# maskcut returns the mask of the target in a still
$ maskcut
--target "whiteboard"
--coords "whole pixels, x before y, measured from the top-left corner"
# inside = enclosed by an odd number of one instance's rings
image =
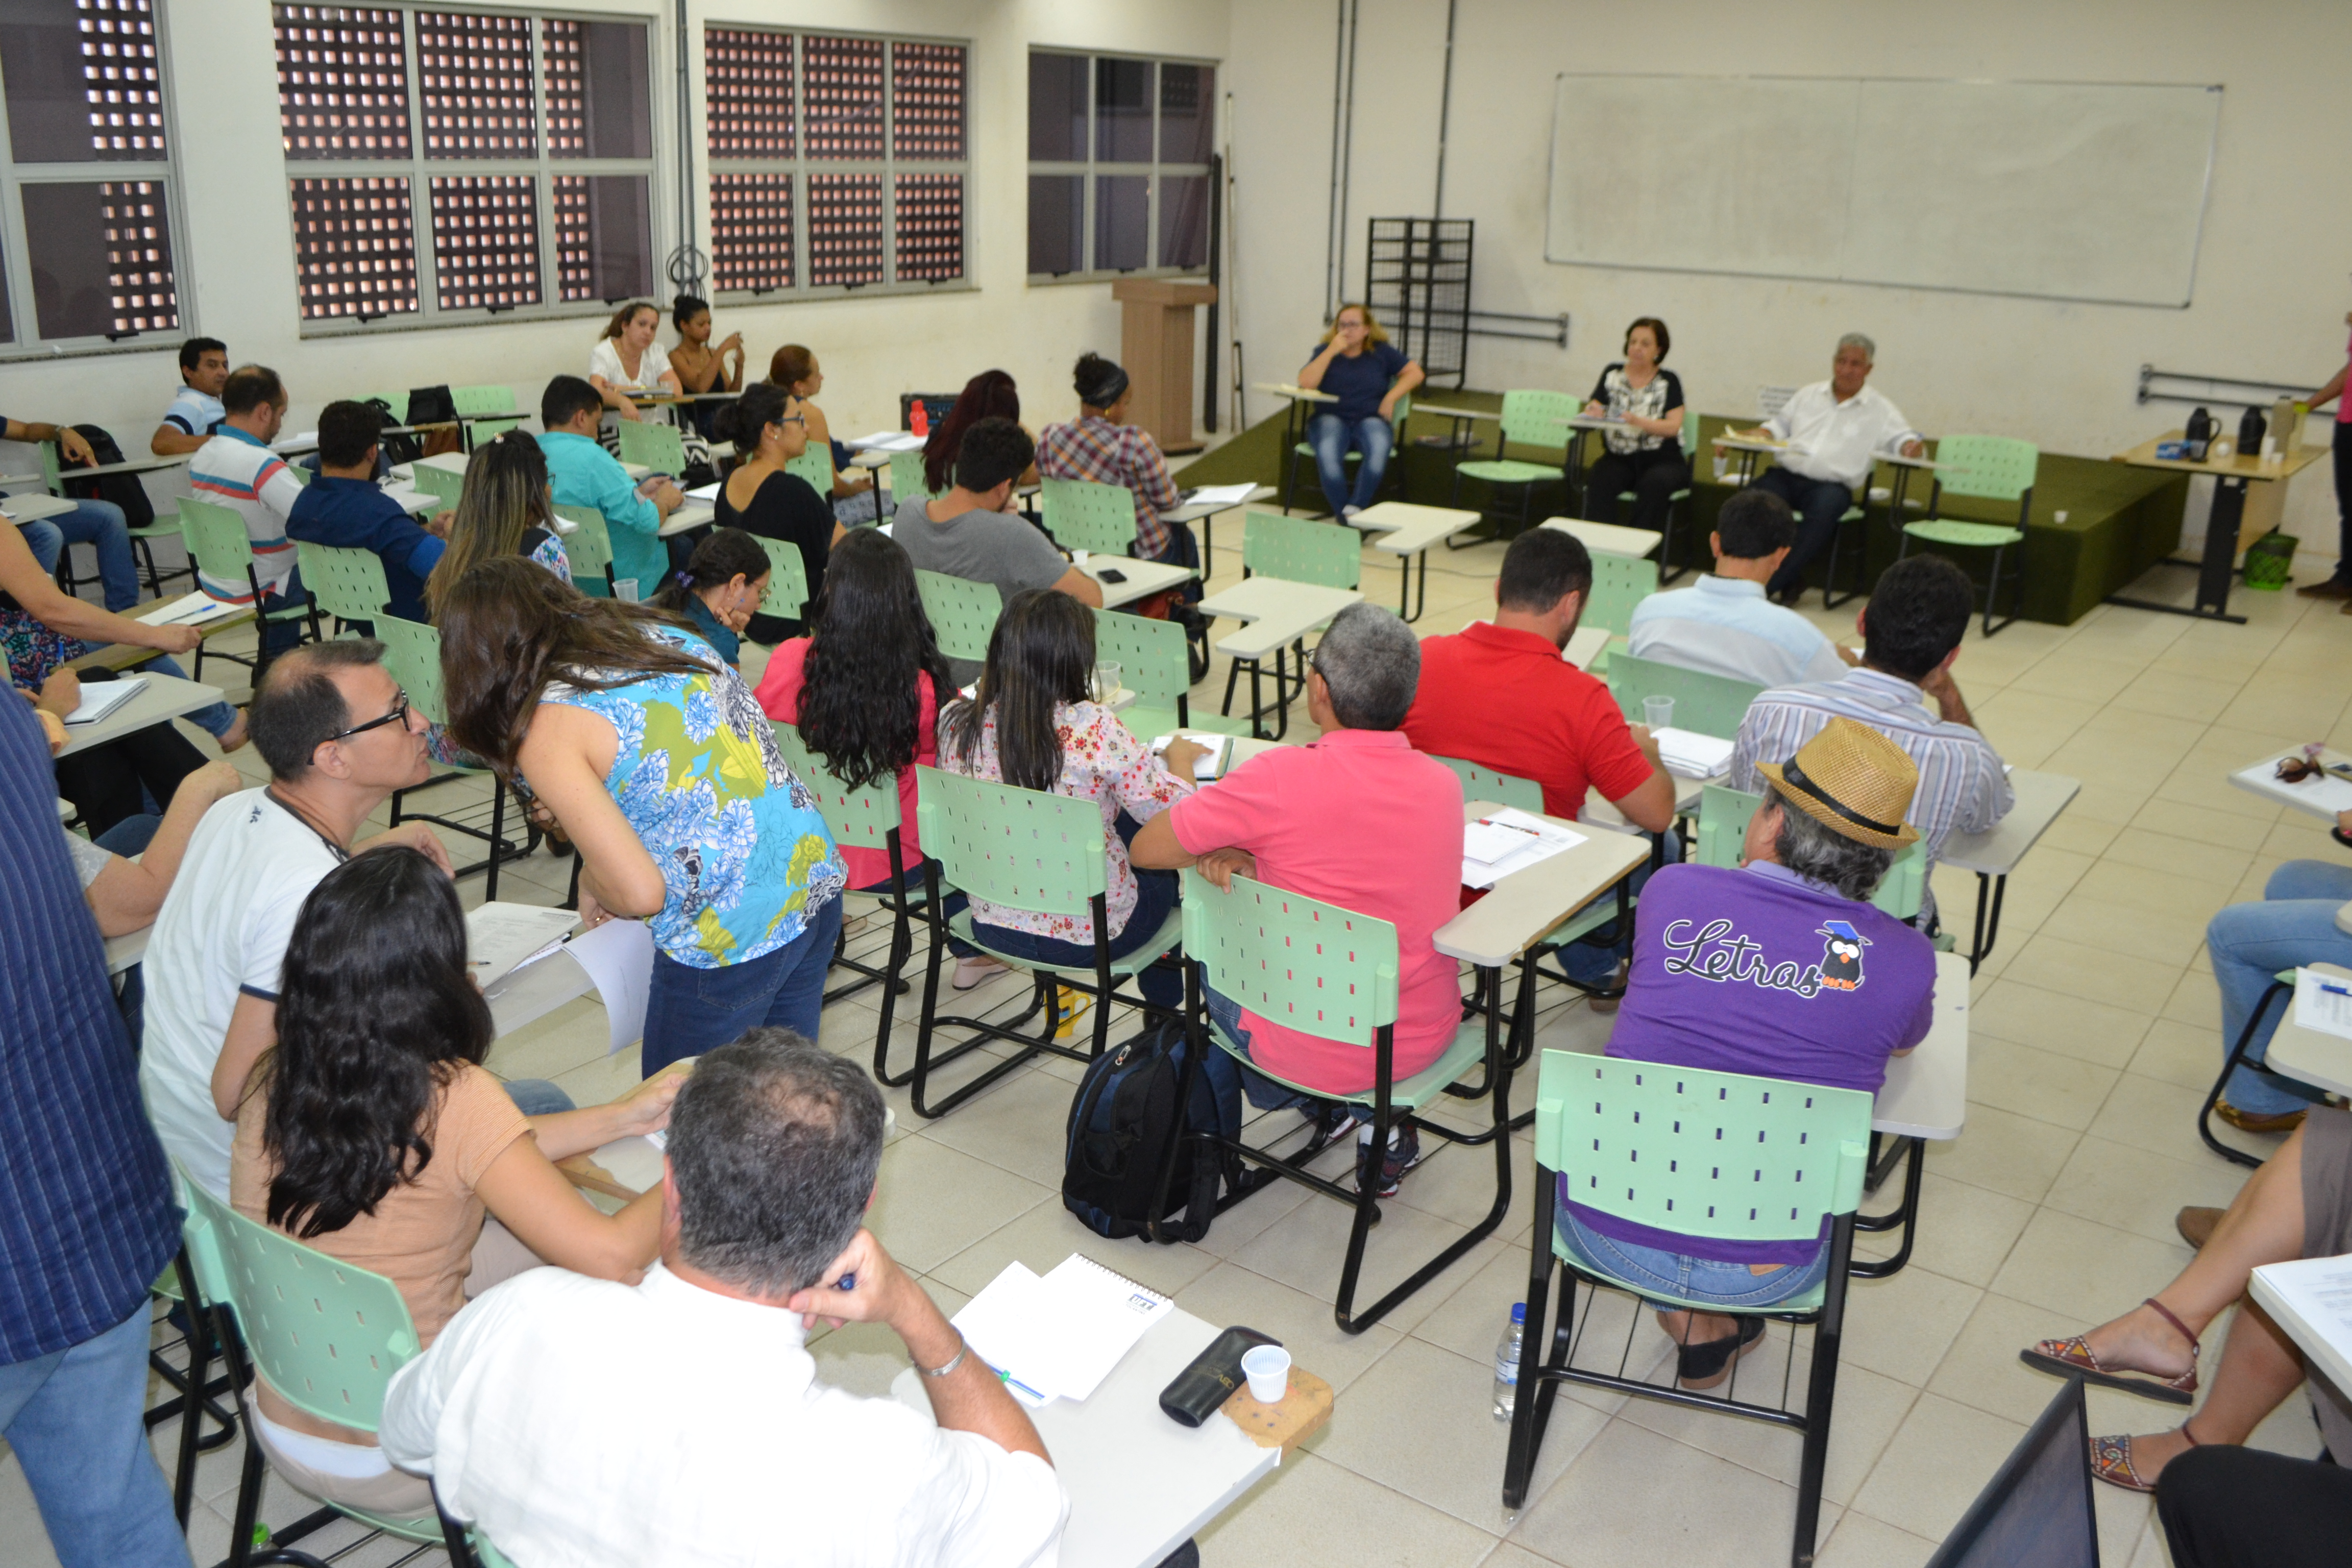
[[[2190,296],[2218,125],[2221,89],[2209,86],[1562,74],[1556,93],[1546,258],[1556,263],[1746,274],[2171,307],[2186,306]]]

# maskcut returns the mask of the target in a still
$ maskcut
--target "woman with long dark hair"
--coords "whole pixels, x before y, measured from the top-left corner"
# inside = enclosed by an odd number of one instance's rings
[[[306,898],[286,949],[279,981],[276,1045],[258,1059],[239,1108],[231,1160],[230,1200],[240,1212],[338,1258],[387,1277],[400,1290],[422,1345],[428,1348],[470,1296],[542,1262],[599,1278],[633,1282],[659,1252],[661,1194],[651,1191],[610,1216],[589,1205],[551,1163],[614,1139],[664,1128],[680,1078],[673,1074],[604,1107],[526,1118],[500,1080],[479,1066],[494,1034],[489,1010],[470,973],[465,921],[454,883],[421,852],[388,847],[354,857],[323,877]],[[273,1463],[299,1488],[328,1500],[402,1517],[431,1511],[426,1484],[384,1465],[373,1436],[299,1412],[264,1382],[257,1387],[254,1429]]]
[[[441,614],[445,695],[452,737],[512,784],[520,778],[581,853],[580,909],[588,924],[612,914],[646,919],[656,946],[642,1055],[645,1073],[732,1040],[763,1023],[814,1037],[847,875],[813,796],[784,763],[764,714],[741,679],[704,639],[652,607],[585,596],[511,557],[481,562],[450,589]]]
[[[800,552],[811,605],[821,595],[830,551],[847,531],[813,486],[785,468],[803,453],[810,439],[806,408],[773,384],[755,384],[733,403],[722,405],[717,420],[719,434],[734,443],[740,460],[720,489],[714,506],[716,524],[795,545]],[[804,630],[806,611],[801,618],[754,614],[747,632],[753,641],[772,647]]]
[[[943,494],[951,485],[964,435],[981,418],[1002,417],[1019,423],[1022,406],[1014,378],[1001,369],[991,369],[972,377],[959,395],[947,416],[932,428],[922,449],[926,489],[930,495]],[[1017,483],[1036,483],[1039,472],[1034,464]]]
[[[1174,908],[1179,891],[1175,872],[1132,869],[1125,847],[1143,825],[1189,794],[1202,747],[1180,738],[1171,742],[1163,760],[1126,731],[1110,710],[1091,697],[1096,647],[1095,612],[1063,593],[1030,589],[1007,603],[992,635],[974,698],[950,704],[940,720],[940,765],[950,772],[1097,803],[1107,832],[1108,952],[1116,959],[1149,942]],[[1055,965],[1091,965],[1095,957],[1091,918],[1029,913],[973,899],[970,906],[976,936],[992,949]],[[1139,988],[1149,1001],[1171,1007],[1181,1004],[1181,974],[1152,967],[1139,975]]]

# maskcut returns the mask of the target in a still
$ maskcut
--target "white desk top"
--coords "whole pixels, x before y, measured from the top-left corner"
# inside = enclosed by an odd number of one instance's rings
[[[1255,504],[1276,494],[1276,486],[1260,485],[1255,487],[1242,502],[1192,502],[1181,505],[1161,515],[1161,521],[1171,524],[1189,522],[1241,506]]]
[[[2299,1005],[2291,1000],[2288,1015],[2277,1026],[2266,1052],[2265,1065],[2275,1070],[2336,1093],[2352,1094],[2352,1041],[2317,1029],[2305,1028],[2299,1023]],[[2351,984],[2352,970],[2323,963],[2309,967]]]
[[[1253,577],[1205,597],[1197,607],[1205,615],[1238,619],[1248,624],[1216,645],[1217,651],[1237,658],[1260,658],[1314,630],[1349,605],[1362,601],[1360,592],[1291,582],[1260,575]]]
[[[1488,968],[1501,968],[1647,861],[1652,848],[1646,838],[1587,832],[1584,842],[1502,879],[1486,896],[1438,929],[1433,942],[1438,952]],[[1496,802],[1465,802],[1465,822],[1499,808]],[[1578,826],[1547,816],[1544,819],[1570,828]]]
[[[1318,403],[1335,403],[1339,400],[1336,395],[1286,383],[1253,383],[1253,388],[1300,402]]]
[[[876,448],[866,448],[855,452],[848,466],[854,468],[871,470],[888,467],[894,453],[890,451]]]
[[[1445,418],[1495,421],[1501,419],[1499,412],[1417,404],[1412,412]]]
[[[28,493],[0,498],[0,515],[20,524],[73,511],[79,503],[71,500],[41,493]]]
[[[2257,763],[2231,773],[2230,784],[2266,800],[2333,822],[2340,809],[2352,809],[2352,781],[2336,774],[2324,774],[2292,785],[2274,776],[2279,761],[2303,755],[2301,747],[2284,750]],[[2325,766],[2352,765],[2352,757],[2332,748],[2323,750],[2320,760]]]
[[[1483,515],[1475,510],[1434,507],[1398,501],[1382,501],[1367,508],[1347,521],[1359,530],[1381,535],[1371,542],[1379,552],[1408,557],[1415,555],[1480,523]]]
[[[83,467],[65,467],[60,468],[60,479],[84,479],[158,471],[188,464],[194,453],[157,456],[151,455],[135,458],[118,463]]]
[[[1931,1140],[1948,1140],[1959,1136],[1966,1121],[1969,1003],[1971,984],[1968,958],[1956,952],[1937,953],[1933,1017],[1927,1037],[1908,1056],[1889,1060],[1886,1079],[1874,1103],[1873,1131]]]
[[[2347,1359],[2339,1326],[2311,1322],[2270,1279],[2271,1269],[2294,1270],[2310,1285],[2309,1271],[2315,1263],[2323,1264],[2320,1272],[2326,1279],[2352,1270],[2352,1256],[2325,1260],[2298,1260],[2280,1265],[2258,1267],[2250,1271],[2249,1294],[2294,1341],[2305,1355],[2315,1376],[2323,1375],[2340,1390],[2352,1391],[2352,1359]]]
[[[446,510],[454,510],[456,503],[441,496],[415,489],[408,485],[396,483],[383,489],[383,493],[409,513],[421,516]]]
[[[103,941],[109,976],[119,975],[130,968],[142,963],[152,929],[151,925]]]
[[[1991,830],[1981,834],[1953,834],[1947,838],[1940,863],[1995,877],[2009,875],[2082,788],[2079,779],[2020,768],[2008,776],[2016,801],[2012,808]]]
[[[1801,444],[1753,439],[1730,435],[1727,433],[1713,437],[1707,444],[1715,447],[1735,450],[1768,453],[1802,452],[1806,449]]]
[[[1058,1399],[1030,1414],[1072,1503],[1057,1561],[1072,1568],[1155,1568],[1279,1463],[1281,1449],[1259,1447],[1220,1412],[1196,1428],[1184,1427],[1164,1415],[1157,1405],[1160,1391],[1223,1331],[1178,1307],[1152,1327],[1083,1405]],[[909,1367],[894,1381],[891,1393],[904,1405],[927,1415],[930,1410],[922,1378]]]
[[[1656,550],[1663,535],[1654,531],[1557,516],[1546,521],[1541,527],[1570,534],[1585,543],[1591,552],[1636,559],[1644,558]]]
[[[688,501],[663,521],[657,531],[657,536],[666,538],[711,523],[715,517],[715,510],[707,503]]]
[[[221,689],[149,671],[138,677],[145,681],[144,689],[124,701],[99,723],[68,727],[68,741],[57,755],[68,756],[220,701],[225,694]]]
[[[414,460],[410,467],[425,467],[436,468],[462,477],[467,470],[470,454],[461,452],[451,452],[422,457]]]
[[[1091,554],[1080,569],[1097,582],[1104,595],[1104,608],[1115,608],[1161,593],[1193,578],[1192,569],[1172,563],[1111,555]],[[1107,569],[1117,569],[1127,580],[1120,583],[1104,582],[1101,574]]]

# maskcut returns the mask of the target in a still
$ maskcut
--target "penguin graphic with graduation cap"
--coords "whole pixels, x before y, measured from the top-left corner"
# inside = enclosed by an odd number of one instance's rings
[[[1833,920],[1826,922],[1817,932],[1828,939],[1821,965],[1821,983],[1823,987],[1851,992],[1858,989],[1863,982],[1862,948],[1871,944],[1848,921]]]

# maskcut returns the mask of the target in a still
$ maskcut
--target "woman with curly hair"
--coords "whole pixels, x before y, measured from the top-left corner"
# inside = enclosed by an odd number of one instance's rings
[[[449,878],[416,849],[393,846],[353,857],[323,877],[305,900],[284,953],[275,1046],[257,1061],[237,1111],[230,1175],[230,1201],[238,1211],[335,1258],[388,1277],[400,1291],[422,1345],[428,1348],[468,1298],[542,1262],[603,1279],[633,1282],[658,1253],[662,1198],[651,1191],[610,1216],[589,1205],[551,1163],[618,1138],[663,1129],[681,1077],[674,1073],[604,1107],[526,1117],[504,1083],[479,1066],[494,1035],[490,1013],[471,976],[461,903]],[[427,1483],[388,1467],[372,1435],[304,1415],[263,1381],[256,1385],[250,1426],[285,1479],[314,1496],[395,1518],[431,1513]]]
[[[451,737],[510,783],[522,782],[581,854],[580,911],[591,926],[611,914],[646,919],[656,946],[642,1050],[644,1074],[730,1041],[753,1026],[782,1026],[814,1039],[847,875],[812,794],[788,769],[751,691],[702,637],[653,607],[585,596],[518,558],[484,560],[451,586],[441,610],[445,698]]]
[[[964,434],[979,420],[994,416],[1020,422],[1021,402],[1014,378],[1001,369],[991,369],[971,378],[944,418],[932,427],[922,448],[926,490],[935,497],[950,489]],[[1024,485],[1037,483],[1038,470],[1034,463],[1016,483]]]

